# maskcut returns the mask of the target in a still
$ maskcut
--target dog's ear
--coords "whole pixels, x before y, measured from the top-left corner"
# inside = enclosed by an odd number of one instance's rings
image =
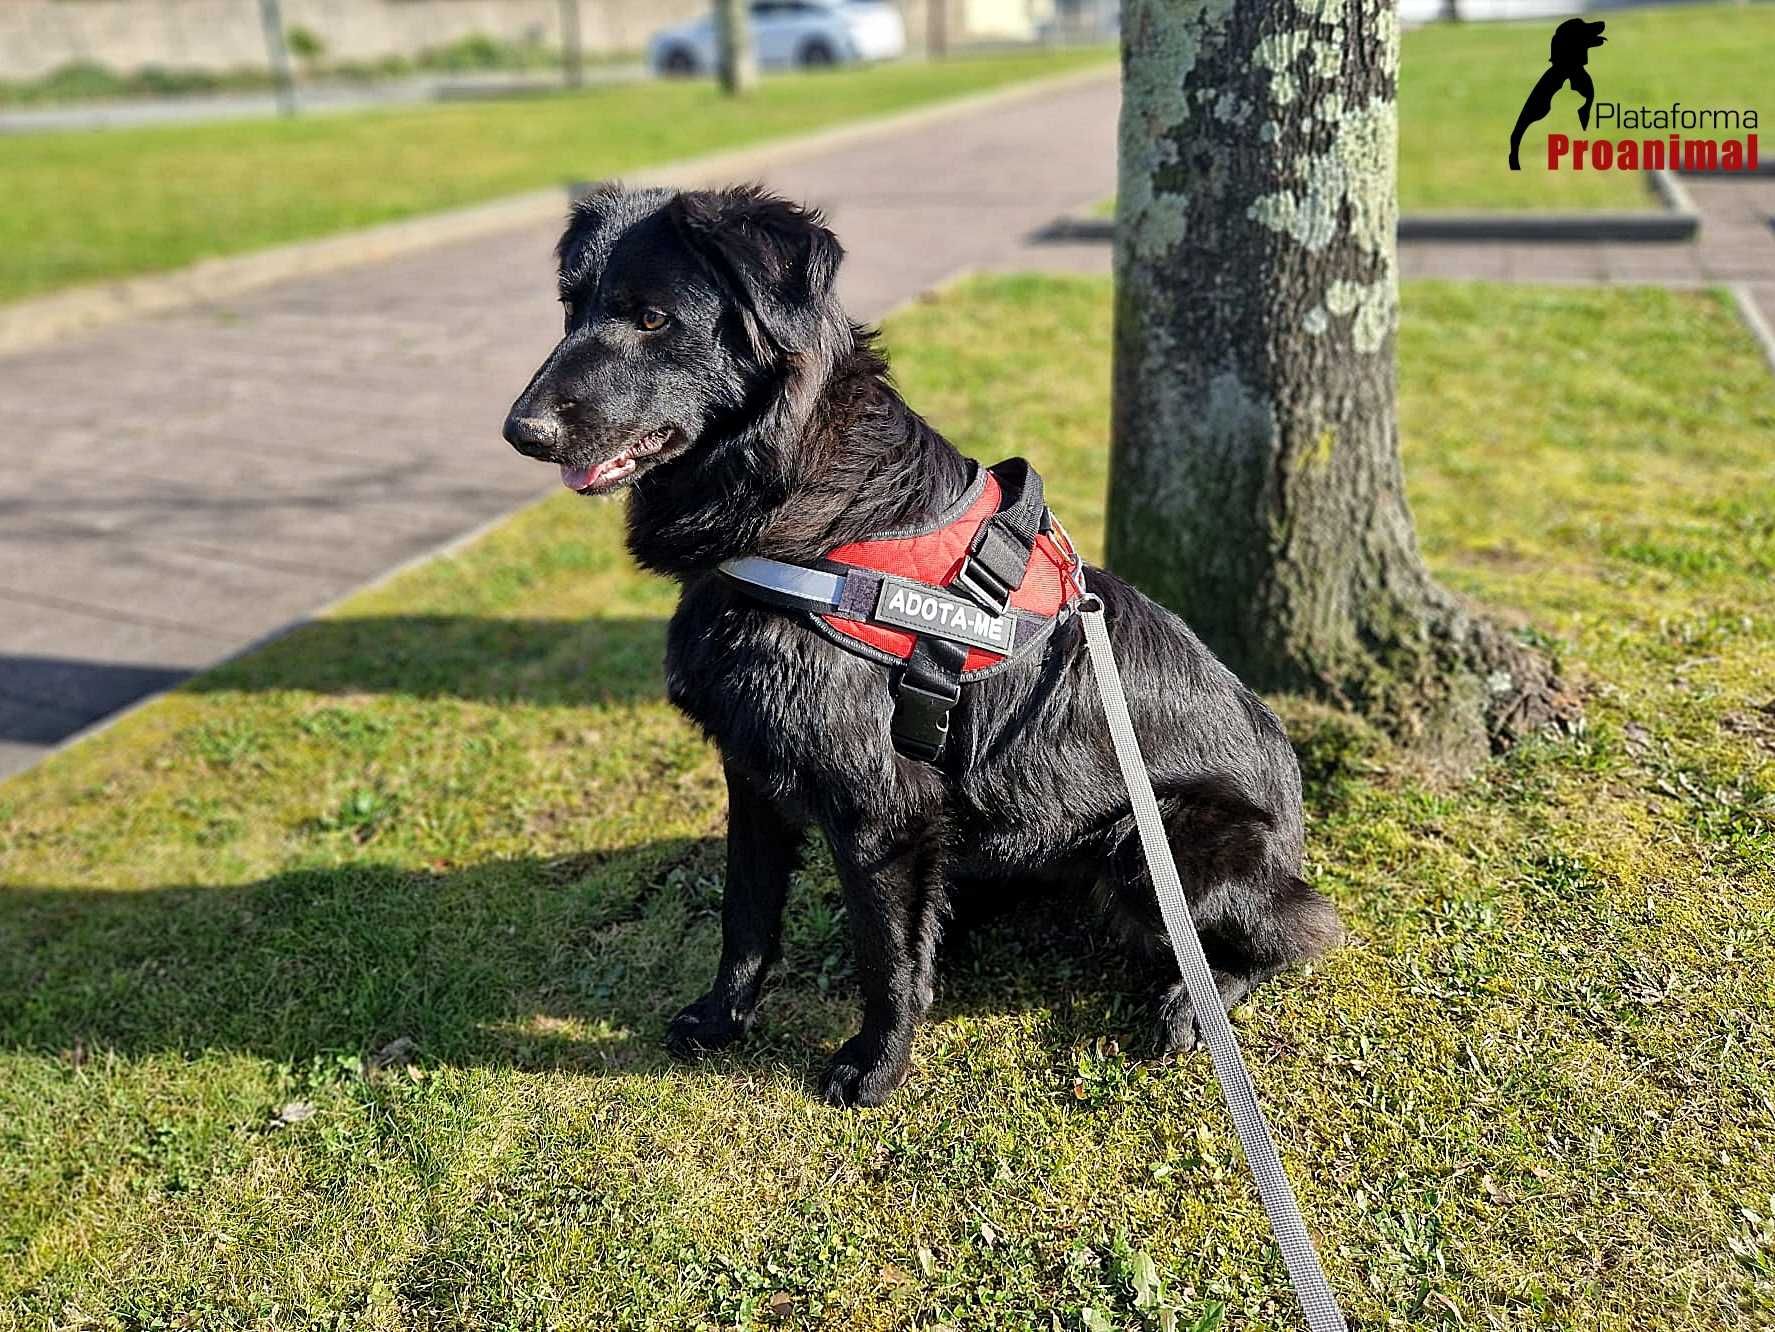
[[[836,312],[831,299],[843,249],[818,210],[793,204],[752,185],[721,191],[680,193],[669,206],[669,216],[681,237],[740,303],[756,353],[791,353],[809,350]]]
[[[556,248],[560,280],[564,296],[583,266],[591,243],[607,225],[625,195],[625,190],[619,182],[609,181],[578,189],[574,193],[565,229]]]

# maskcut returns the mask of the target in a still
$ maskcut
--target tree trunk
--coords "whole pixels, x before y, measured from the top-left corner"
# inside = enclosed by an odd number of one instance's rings
[[[715,20],[717,39],[718,78],[723,91],[730,95],[743,95],[756,86],[758,75],[750,36],[748,0],[715,0]]]
[[[560,0],[564,84],[571,89],[583,86],[584,78],[583,52],[579,6],[580,0]]]
[[[272,75],[280,116],[294,116],[297,109],[292,71],[279,0],[260,0],[259,7],[269,66]]]
[[[1571,708],[1547,662],[1436,585],[1422,564],[1403,487],[1395,414],[1396,0],[1129,0],[1125,7],[1117,251],[1114,438],[1108,541],[1109,565],[1182,614],[1218,654],[1256,688],[1312,694],[1356,709],[1450,767],[1461,768]]]

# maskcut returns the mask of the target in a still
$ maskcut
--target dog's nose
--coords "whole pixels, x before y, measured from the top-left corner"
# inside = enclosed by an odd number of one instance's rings
[[[530,457],[547,458],[558,440],[559,424],[555,419],[520,415],[514,412],[504,422],[503,437],[520,452]]]

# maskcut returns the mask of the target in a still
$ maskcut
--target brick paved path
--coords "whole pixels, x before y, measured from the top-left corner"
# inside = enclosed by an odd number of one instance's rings
[[[1694,242],[1488,244],[1416,242],[1401,247],[1401,273],[1403,277],[1458,278],[1516,281],[1626,282],[1677,286],[1740,285],[1761,310],[1765,323],[1775,324],[1775,175],[1742,177],[1686,177],[1684,183],[1703,219]]]
[[[294,621],[395,565],[509,511],[556,482],[516,458],[498,436],[505,410],[559,331],[549,261],[555,226],[525,228],[259,290],[211,306],[133,322],[0,359],[0,775],[24,767],[68,734]],[[850,252],[841,285],[854,315],[867,320],[964,268],[1002,266],[1041,224],[1113,193],[1116,82],[1105,78],[904,128],[763,171],[768,184],[825,206]]]

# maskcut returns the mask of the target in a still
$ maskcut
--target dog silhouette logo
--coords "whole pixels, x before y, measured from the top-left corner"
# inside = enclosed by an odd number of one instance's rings
[[[1509,166],[1512,171],[1520,170],[1519,151],[1521,140],[1529,126],[1551,114],[1553,97],[1566,83],[1584,99],[1578,111],[1580,126],[1587,130],[1595,92],[1587,67],[1588,51],[1607,42],[1601,34],[1606,23],[1573,18],[1560,23],[1551,40],[1550,68],[1542,74],[1525,101],[1511,136]]]

